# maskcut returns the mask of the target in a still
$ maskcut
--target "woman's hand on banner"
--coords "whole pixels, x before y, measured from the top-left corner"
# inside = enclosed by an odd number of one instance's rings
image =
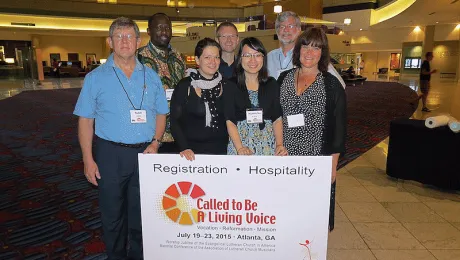
[[[180,151],[180,156],[183,157],[184,157],[188,160],[191,161],[195,160],[195,156],[194,152],[190,149],[187,149],[185,150],[181,152]]]
[[[237,150],[237,154],[240,155],[252,155],[253,153],[248,147],[244,146],[242,147]]]
[[[282,145],[280,145],[276,147],[275,150],[275,155],[278,156],[287,156],[288,154],[287,149]]]

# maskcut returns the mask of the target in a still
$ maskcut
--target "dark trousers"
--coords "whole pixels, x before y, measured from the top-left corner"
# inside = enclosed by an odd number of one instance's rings
[[[101,215],[103,231],[103,239],[105,243],[108,259],[112,260],[125,259],[143,259],[140,202],[138,163],[138,153],[142,153],[146,147],[136,148],[129,148],[119,146],[99,138],[96,140],[95,157],[101,177],[98,181],[99,197],[99,204]]]
[[[331,185],[331,192],[330,203],[329,222],[329,231],[331,231],[334,229],[335,221],[335,201],[336,185],[336,181],[334,181]]]

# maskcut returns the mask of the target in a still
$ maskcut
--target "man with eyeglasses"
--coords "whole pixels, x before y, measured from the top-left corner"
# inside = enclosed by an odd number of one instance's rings
[[[150,37],[150,40],[146,46],[142,47],[138,50],[138,57],[139,61],[157,72],[161,79],[166,95],[169,104],[174,89],[179,81],[185,77],[186,64],[182,56],[177,50],[172,48],[170,44],[172,36],[172,24],[170,19],[165,13],[156,13],[149,18],[147,32]],[[168,154],[180,152],[175,143],[170,130],[170,120],[168,114],[165,133],[161,140],[161,145],[159,149],[159,153],[166,153]]]
[[[294,12],[290,11],[286,11],[279,14],[275,22],[275,28],[281,47],[270,51],[267,56],[267,67],[269,76],[274,77],[276,80],[282,72],[293,68],[292,58],[292,54],[297,38],[301,32],[301,24],[300,17]],[[345,83],[342,78],[335,69],[331,63],[328,67],[328,72],[335,76],[341,83],[345,89]]]
[[[166,120],[166,115],[169,111],[165,95],[160,78],[153,70],[139,62],[136,56],[136,51],[140,43],[140,33],[137,24],[129,18],[122,17],[115,19],[110,28],[106,43],[113,49],[113,53],[108,57],[106,63],[87,74],[74,111],[75,115],[79,116],[78,133],[83,159],[85,176],[90,183],[98,187],[103,234],[108,259],[143,259],[138,162],[138,153],[157,153],[160,139],[164,133]],[[94,154],[92,148],[94,133],[96,136]]]
[[[216,32],[216,40],[222,48],[222,54],[221,61],[219,67],[219,71],[224,78],[228,79],[232,77],[234,73],[235,65],[235,51],[238,45],[239,41],[238,31],[236,26],[230,22],[223,22],[217,27]]]

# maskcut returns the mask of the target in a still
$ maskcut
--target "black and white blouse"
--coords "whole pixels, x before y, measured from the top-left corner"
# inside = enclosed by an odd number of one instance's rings
[[[278,80],[281,87],[280,92],[280,99],[283,115],[283,143],[287,150],[289,155],[315,156],[316,155],[330,155],[336,153],[343,153],[345,150],[346,128],[346,99],[345,92],[340,83],[334,76],[327,72],[318,74],[315,81],[301,95],[297,96],[295,82],[295,73],[296,69],[292,69],[281,74]],[[287,117],[292,115],[303,114],[304,118],[304,126],[295,127],[289,128]]]

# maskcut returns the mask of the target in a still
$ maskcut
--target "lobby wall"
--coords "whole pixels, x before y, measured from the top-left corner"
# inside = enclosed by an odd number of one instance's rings
[[[425,38],[425,29],[423,26],[420,31],[415,30],[413,26],[408,28],[380,29],[376,29],[346,32],[346,35],[351,36],[352,46],[352,52],[362,53],[367,67],[366,72],[374,72],[380,67],[389,67],[389,57],[392,52],[401,53],[401,73],[412,75],[419,75],[419,69],[403,69],[403,63],[406,57],[421,57],[422,61],[424,58],[422,51],[423,42]],[[459,55],[460,47],[460,29],[456,29],[456,24],[451,24],[447,25],[436,25],[434,35],[434,48],[435,58],[431,66],[440,70],[440,72],[453,73],[460,73],[460,59]],[[434,78],[440,77],[440,73],[433,75]],[[388,58],[388,65],[380,66],[386,63]]]
[[[423,29],[418,32],[413,29],[415,28],[408,27],[406,28],[384,29],[378,29],[366,31],[358,31],[346,32],[346,36],[347,35],[351,36],[352,45],[352,49],[354,52],[373,51],[382,51],[380,50],[390,51],[401,50],[401,46],[403,42],[423,42],[425,35]]]
[[[438,73],[433,76],[437,77],[441,77],[441,73],[456,73],[458,69],[459,61],[459,43],[456,41],[442,41],[440,42],[435,42],[433,50],[434,58],[431,65],[433,68],[438,70]],[[442,75],[443,77],[449,75]]]
[[[47,61],[47,65],[50,66],[50,53],[60,53],[61,60],[67,61],[67,53],[79,53],[79,59],[82,63],[82,66],[86,66],[86,53],[96,53],[96,59],[107,58],[103,51],[105,43],[105,37],[87,37],[65,36],[47,36],[43,35],[38,37],[39,39],[39,46],[42,51],[42,60]]]
[[[460,41],[460,29],[456,29],[457,25],[455,24],[448,24],[450,25],[435,26],[434,42],[435,41]]]
[[[395,51],[384,51],[380,52],[363,52],[362,54],[362,58],[365,62],[365,70],[364,68],[365,73],[367,73],[371,74],[374,72],[378,72],[379,67],[380,68],[389,68],[390,66],[390,55]]]
[[[420,56],[422,63],[424,58],[422,52],[422,42],[413,42],[409,43],[403,43],[402,46],[402,58],[401,56],[402,64],[402,73],[407,74],[419,75],[420,69],[405,69],[404,66],[404,62],[406,57],[416,58]]]
[[[32,39],[31,34],[27,32],[18,31],[16,30],[5,29],[1,30],[0,28],[0,40],[16,40],[31,41]]]

